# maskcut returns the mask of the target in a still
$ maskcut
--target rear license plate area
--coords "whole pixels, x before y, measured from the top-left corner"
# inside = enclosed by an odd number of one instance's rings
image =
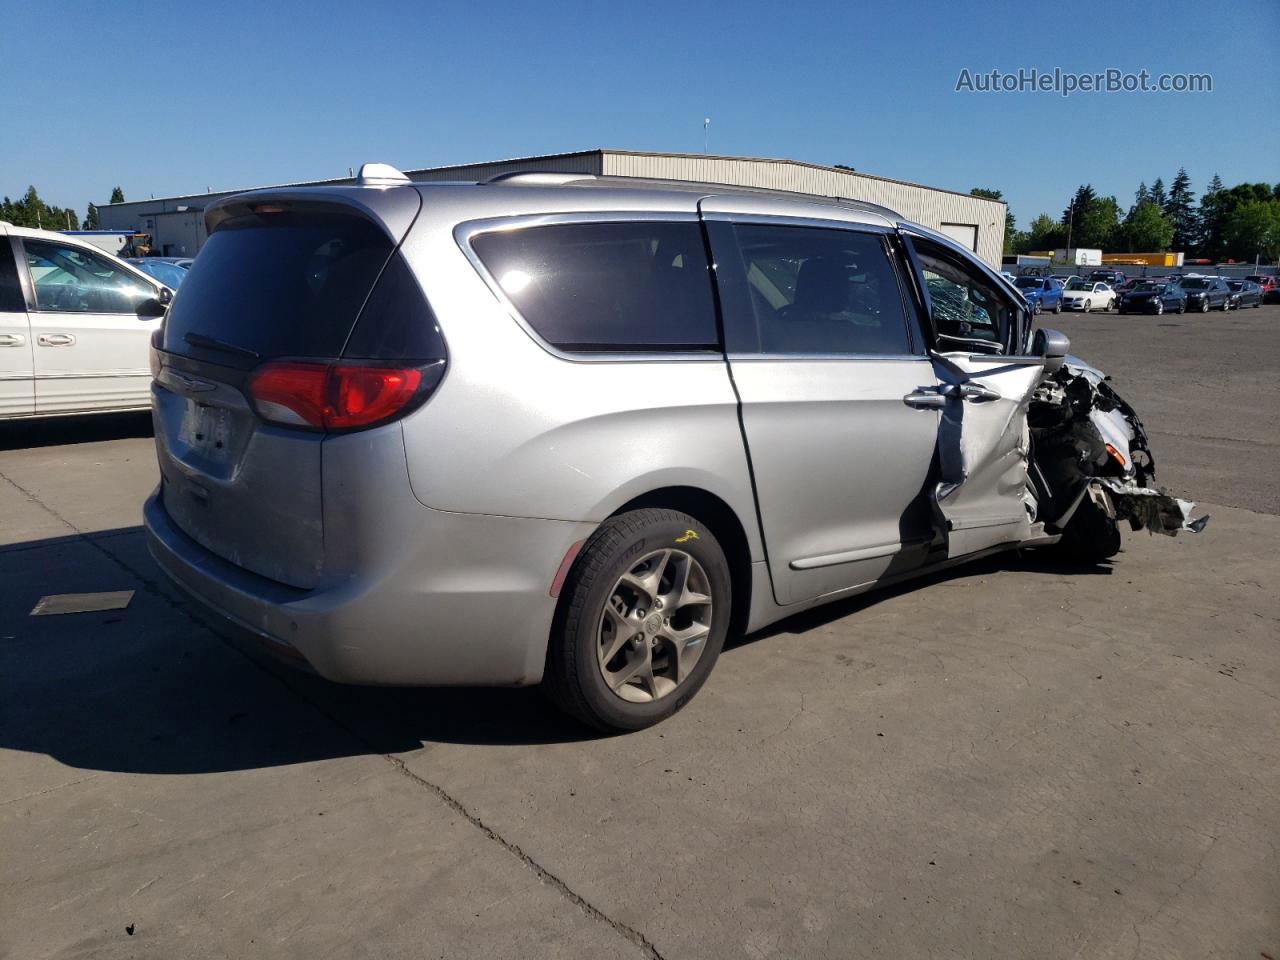
[[[231,433],[231,414],[227,409],[200,403],[191,399],[186,399],[179,439],[193,454],[217,462],[223,462],[228,458]]]

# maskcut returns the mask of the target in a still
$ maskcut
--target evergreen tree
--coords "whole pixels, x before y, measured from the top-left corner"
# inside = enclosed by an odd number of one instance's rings
[[[1215,173],[1201,199],[1199,206],[1199,232],[1195,246],[1195,251],[1198,255],[1216,260],[1224,250],[1223,232],[1230,205],[1226,196],[1221,178]]]
[[[1130,212],[1150,200],[1150,192],[1144,180],[1140,184],[1135,194],[1135,200]]]
[[[100,229],[100,222],[98,210],[95,204],[89,202],[84,221],[84,228],[91,230]]]
[[[1150,189],[1149,199],[1163,209],[1166,207],[1168,200],[1162,178],[1157,178],[1152,185]]]
[[[115,186],[112,191],[109,202],[113,204],[126,202],[121,186]]]
[[[1175,250],[1189,250],[1195,246],[1199,238],[1199,226],[1197,212],[1193,204],[1195,194],[1191,189],[1191,180],[1184,168],[1180,168],[1171,186],[1167,201],[1163,208],[1174,228],[1173,246]]]

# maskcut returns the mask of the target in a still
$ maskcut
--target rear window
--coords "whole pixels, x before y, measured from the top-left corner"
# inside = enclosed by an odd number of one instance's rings
[[[470,244],[490,274],[533,330],[553,347],[571,351],[631,351],[716,349],[718,340],[709,272],[700,229],[694,223],[621,222],[611,223],[560,224],[480,234]]]
[[[333,358],[340,355],[360,311],[394,249],[394,242],[381,228],[366,219],[330,207],[244,214],[220,222],[184,281],[165,321],[164,349],[231,365],[250,366],[262,359],[281,356]]]

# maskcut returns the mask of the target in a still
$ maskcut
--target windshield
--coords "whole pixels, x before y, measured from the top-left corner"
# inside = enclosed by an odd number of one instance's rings
[[[1228,286],[1233,290],[1239,291],[1243,288],[1243,281],[1232,281],[1228,281]]]
[[[1181,281],[1181,286],[1185,289],[1204,289],[1208,287],[1207,281],[1199,279],[1189,279]]]
[[[1066,289],[1072,291],[1091,291],[1092,287],[1092,283],[1084,280],[1074,280],[1067,285]]]
[[[1044,283],[1043,279],[1031,277],[1019,277],[1016,281],[1016,286],[1021,289],[1037,289],[1042,287]]]
[[[1134,292],[1156,292],[1163,289],[1163,285],[1149,282],[1138,282],[1134,288]]]

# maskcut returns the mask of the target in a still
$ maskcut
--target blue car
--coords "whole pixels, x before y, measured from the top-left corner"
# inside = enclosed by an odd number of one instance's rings
[[[140,258],[128,258],[127,261],[175,291],[176,291],[187,275],[188,270],[177,262],[178,258],[138,257]],[[192,261],[186,260],[187,265]]]
[[[1036,314],[1046,311],[1060,313],[1062,309],[1062,284],[1051,277],[1021,276],[1016,279],[1015,284]]]

